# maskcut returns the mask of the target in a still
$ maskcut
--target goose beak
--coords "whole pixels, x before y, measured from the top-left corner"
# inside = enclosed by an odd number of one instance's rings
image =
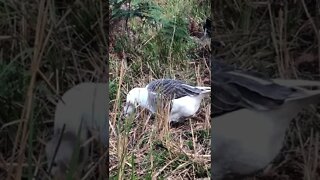
[[[134,108],[133,104],[127,102],[124,107],[123,109],[122,116],[122,117],[126,117],[125,118],[129,116],[133,112],[135,108]]]

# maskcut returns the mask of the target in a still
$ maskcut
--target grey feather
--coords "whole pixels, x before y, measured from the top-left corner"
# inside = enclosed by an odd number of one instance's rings
[[[299,93],[299,89],[291,87],[287,87],[279,85],[268,79],[259,73],[253,72],[242,71],[231,66],[218,61],[213,61],[213,68],[214,72],[212,74],[213,84],[213,88],[212,99],[218,99],[218,101],[213,100],[213,107],[219,106],[221,108],[214,108],[213,111],[213,117],[221,115],[228,112],[237,110],[243,108],[247,108],[259,110],[268,110],[276,108],[283,104],[285,100]]]
[[[171,110],[172,102],[173,99],[177,99],[186,96],[195,96],[199,95],[203,92],[205,91],[205,90],[197,88],[187,84],[184,82],[179,80],[167,79],[160,79],[152,81],[145,87],[147,88],[149,92],[148,97],[148,102],[152,111],[154,112],[156,111],[156,107],[159,107],[159,105],[163,108],[168,105],[169,105],[169,109]]]
[[[201,94],[203,90],[189,85],[185,83],[182,81],[170,79],[158,79],[160,80],[155,80],[150,82],[147,86],[147,88],[150,92],[160,94],[165,98],[171,99],[177,99],[186,96],[195,96]]]

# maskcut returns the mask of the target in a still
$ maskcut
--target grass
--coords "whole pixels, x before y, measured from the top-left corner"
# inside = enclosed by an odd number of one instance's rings
[[[151,118],[147,110],[139,109],[137,113],[126,119],[120,117],[127,92],[134,87],[142,87],[152,80],[162,78],[171,78],[185,80],[189,83],[193,84],[209,86],[210,66],[205,56],[198,56],[190,57],[192,51],[200,51],[198,46],[190,39],[188,29],[188,19],[194,18],[201,24],[209,13],[209,4],[201,7],[197,5],[197,1],[191,0],[187,1],[175,0],[173,1],[156,1],[154,5],[157,9],[158,15],[155,19],[156,24],[142,21],[138,18],[131,18],[127,24],[119,22],[118,29],[129,29],[122,34],[116,33],[114,39],[116,45],[123,45],[110,50],[110,82],[109,91],[115,93],[111,97],[110,116],[110,151],[109,170],[111,179],[159,179],[210,178],[210,122],[209,118],[210,110],[210,97],[206,99],[196,117],[189,119],[179,128],[168,128],[168,110],[165,108],[157,111],[154,118]]]
[[[221,41],[225,46],[217,46],[213,48],[215,55],[224,59],[228,63],[235,64],[239,67],[246,69],[252,69],[261,72],[270,77],[294,78],[301,79],[319,80],[319,66],[320,62],[319,37],[319,13],[316,9],[320,6],[318,1],[300,1],[279,3],[268,1],[251,2],[247,1],[232,1],[228,0],[223,3],[215,2],[213,5],[213,16],[215,20],[215,36],[216,40]],[[283,149],[277,158],[267,167],[263,171],[246,178],[249,179],[302,179],[307,180],[320,178],[319,171],[319,164],[320,160],[319,155],[319,134],[320,130],[319,117],[319,107],[311,107],[309,110],[303,113],[292,122],[287,134]]]
[[[47,162],[44,153],[45,143],[51,138],[55,105],[65,91],[81,82],[90,81],[106,81],[105,74],[107,67],[108,44],[107,39],[107,4],[103,1],[98,1],[94,3],[87,1],[77,1],[67,4],[62,1],[41,1],[0,1],[0,25],[1,29],[0,42],[0,77],[1,81],[0,102],[5,105],[1,108],[0,123],[0,152],[0,178],[30,179],[37,177],[49,178],[46,172]],[[94,173],[90,173],[87,177],[93,177]],[[102,174],[108,170],[104,169],[99,173]],[[91,160],[96,161],[92,156]]]

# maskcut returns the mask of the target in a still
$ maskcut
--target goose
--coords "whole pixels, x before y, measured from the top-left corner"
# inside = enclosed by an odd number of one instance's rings
[[[193,86],[189,85],[184,82],[179,80],[169,79],[159,79],[152,81],[144,87],[140,88],[134,88],[129,91],[126,98],[126,102],[124,107],[123,114],[126,118],[127,117],[132,114],[137,107],[140,106],[147,109],[152,113],[156,113],[158,103],[160,99],[165,100],[171,104],[170,114],[169,118],[169,122],[180,122],[184,120],[184,118],[189,117],[193,115],[199,110],[200,104],[202,100],[205,96],[211,92],[211,87]]]
[[[220,61],[213,60],[212,69],[212,84],[213,92],[211,93],[212,103],[211,139],[212,145],[212,166],[213,179],[220,180],[235,175],[239,177],[252,174],[266,167],[279,153],[283,145],[285,139],[285,135],[290,123],[304,108],[308,108],[312,104],[316,104],[320,102],[320,82],[316,81],[285,79],[270,79],[256,72],[237,69]],[[314,87],[309,90],[308,87]]]
[[[58,103],[55,111],[54,124],[54,133],[52,138],[46,143],[46,156],[49,162],[48,170],[53,177],[63,177],[67,174],[72,157],[72,154],[76,152],[77,148],[81,148],[78,155],[79,162],[76,171],[79,175],[87,160],[89,151],[88,146],[81,146],[84,142],[93,137],[103,145],[105,146],[108,144],[107,115],[107,83],[81,83],[66,91]]]

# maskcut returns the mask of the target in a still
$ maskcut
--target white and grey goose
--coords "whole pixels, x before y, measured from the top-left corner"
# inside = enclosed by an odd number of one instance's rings
[[[124,115],[127,116],[133,113],[135,109],[139,106],[147,109],[153,113],[155,113],[157,108],[157,102],[158,98],[165,99],[171,101],[171,109],[170,113],[169,122],[179,122],[182,118],[191,116],[195,114],[198,110],[201,102],[205,95],[211,93],[211,87],[192,86],[178,80],[168,79],[159,79],[150,82],[146,87],[140,88],[134,88],[127,93],[126,103],[124,107]]]
[[[66,176],[68,172],[70,163],[72,160],[73,155],[76,151],[78,146],[77,141],[79,141],[80,145],[92,138],[96,139],[106,146],[108,145],[107,112],[106,108],[108,103],[107,90],[107,83],[81,83],[66,91],[58,103],[55,111],[54,124],[54,134],[46,146],[46,155],[49,163],[48,170],[55,178],[61,178]],[[88,165],[89,145],[81,146],[79,154],[79,161],[75,172],[80,175],[85,166]]]
[[[270,80],[254,72],[248,72],[239,70],[219,62],[213,61],[213,71],[212,75],[214,92],[212,94],[212,136],[213,150],[212,154],[213,170],[213,179],[222,179],[231,174],[236,175],[248,175],[264,168],[276,157],[282,147],[286,132],[292,119],[294,119],[303,108],[307,108],[309,104],[315,104],[320,102],[320,82],[316,81],[275,79]],[[313,90],[306,89],[313,86]]]

